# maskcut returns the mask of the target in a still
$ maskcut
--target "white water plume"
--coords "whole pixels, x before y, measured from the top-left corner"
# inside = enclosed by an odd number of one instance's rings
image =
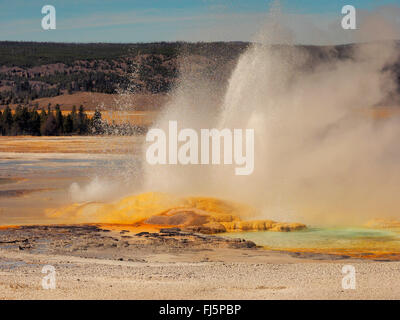
[[[326,58],[317,60],[312,54],[312,49],[290,45],[290,32],[281,27],[266,28],[255,39],[255,43],[240,57],[227,85],[196,75],[183,66],[179,84],[154,127],[167,130],[169,120],[176,120],[180,129],[191,128],[198,130],[204,128],[253,128],[255,132],[255,170],[251,176],[235,176],[232,169],[222,165],[175,165],[149,166],[144,162],[145,191],[164,191],[181,194],[192,194],[226,198],[253,205],[262,211],[262,218],[274,218],[278,220],[296,220],[307,223],[362,223],[369,218],[393,216],[400,218],[400,199],[397,194],[400,187],[400,150],[397,145],[400,135],[400,119],[394,116],[380,120],[372,116],[371,111],[394,95],[396,91],[395,78],[387,67],[393,64],[398,57],[396,44],[389,42],[379,42],[355,45],[350,49],[346,48],[349,57],[339,59],[338,48],[326,47],[320,49]],[[270,45],[277,39],[283,39],[280,45]]]

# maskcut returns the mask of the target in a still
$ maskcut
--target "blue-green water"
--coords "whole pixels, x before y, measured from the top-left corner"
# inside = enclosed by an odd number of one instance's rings
[[[225,236],[250,240],[261,246],[265,246],[272,249],[357,249],[362,249],[362,251],[391,251],[396,250],[400,251],[400,233],[393,230],[381,230],[365,228],[318,228],[314,227],[299,231],[289,232],[273,232],[269,231],[257,232],[242,232],[226,233]]]

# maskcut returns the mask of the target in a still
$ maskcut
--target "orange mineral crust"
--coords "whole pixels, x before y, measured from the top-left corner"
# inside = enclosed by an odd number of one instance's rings
[[[16,225],[7,225],[5,226],[0,226],[0,230],[12,229],[16,229],[20,227]]]
[[[47,216],[57,223],[78,223],[95,224],[101,228],[136,233],[145,231],[150,232],[159,232],[161,228],[177,227],[184,231],[188,231],[207,234],[223,233],[226,237],[238,237],[249,240],[266,249],[302,253],[315,253],[341,255],[376,260],[400,260],[399,232],[390,230],[382,230],[381,227],[398,226],[393,221],[387,222],[378,220],[368,223],[367,227],[339,228],[308,228],[305,224],[294,222],[280,222],[269,220],[253,219],[261,215],[254,207],[231,201],[209,197],[195,197],[179,196],[165,193],[147,192],[124,197],[112,202],[94,202],[76,203],[59,208],[47,210]]]
[[[163,193],[148,192],[123,198],[117,201],[109,203],[96,202],[76,203],[60,208],[47,210],[48,216],[67,223],[100,223],[112,225],[151,226],[174,226],[204,233],[218,233],[236,230],[245,230],[254,231],[261,230],[282,231],[290,231],[304,229],[306,225],[298,223],[280,223],[268,220],[252,220],[251,217],[257,214],[257,209],[230,201],[207,197],[180,197]]]

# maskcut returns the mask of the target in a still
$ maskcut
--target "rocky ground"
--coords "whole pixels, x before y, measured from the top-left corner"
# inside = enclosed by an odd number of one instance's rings
[[[135,233],[128,230],[111,230],[94,225],[53,225],[51,226],[22,226],[0,230],[0,249],[17,250],[31,253],[62,254],[90,257],[94,256],[129,261],[144,261],[141,257],[150,253],[155,254],[162,252],[176,253],[185,250],[202,250],[220,248],[256,248],[255,243],[241,239],[234,239],[218,236],[182,231],[178,228],[164,228],[157,232],[141,232]]]
[[[400,295],[400,262],[378,262],[354,259],[344,256],[275,252],[259,248],[252,242],[239,239],[228,239],[222,236],[207,235],[170,228],[162,229],[156,232],[126,230],[121,227],[110,229],[100,225],[55,225],[51,226],[25,226],[0,230],[0,299],[326,299],[398,299]],[[342,289],[343,278],[342,267],[349,264],[355,267],[356,289]],[[45,275],[42,268],[47,265],[54,267],[55,289],[44,289],[42,285]]]

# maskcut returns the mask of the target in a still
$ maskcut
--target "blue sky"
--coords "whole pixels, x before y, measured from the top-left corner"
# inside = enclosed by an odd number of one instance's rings
[[[272,0],[44,0],[0,0],[0,40],[47,41],[70,42],[139,42],[184,40],[189,41],[219,41],[252,40],[255,33],[268,21],[267,11]],[[280,6],[285,15],[282,21],[290,30],[297,42],[307,43],[320,42],[345,42],[349,34],[345,34],[337,27],[340,23],[342,7],[347,4],[355,6],[360,16],[368,15],[376,11],[388,17],[395,30],[400,24],[400,0],[281,0]],[[48,4],[53,5],[56,9],[57,30],[41,30],[41,7]]]

